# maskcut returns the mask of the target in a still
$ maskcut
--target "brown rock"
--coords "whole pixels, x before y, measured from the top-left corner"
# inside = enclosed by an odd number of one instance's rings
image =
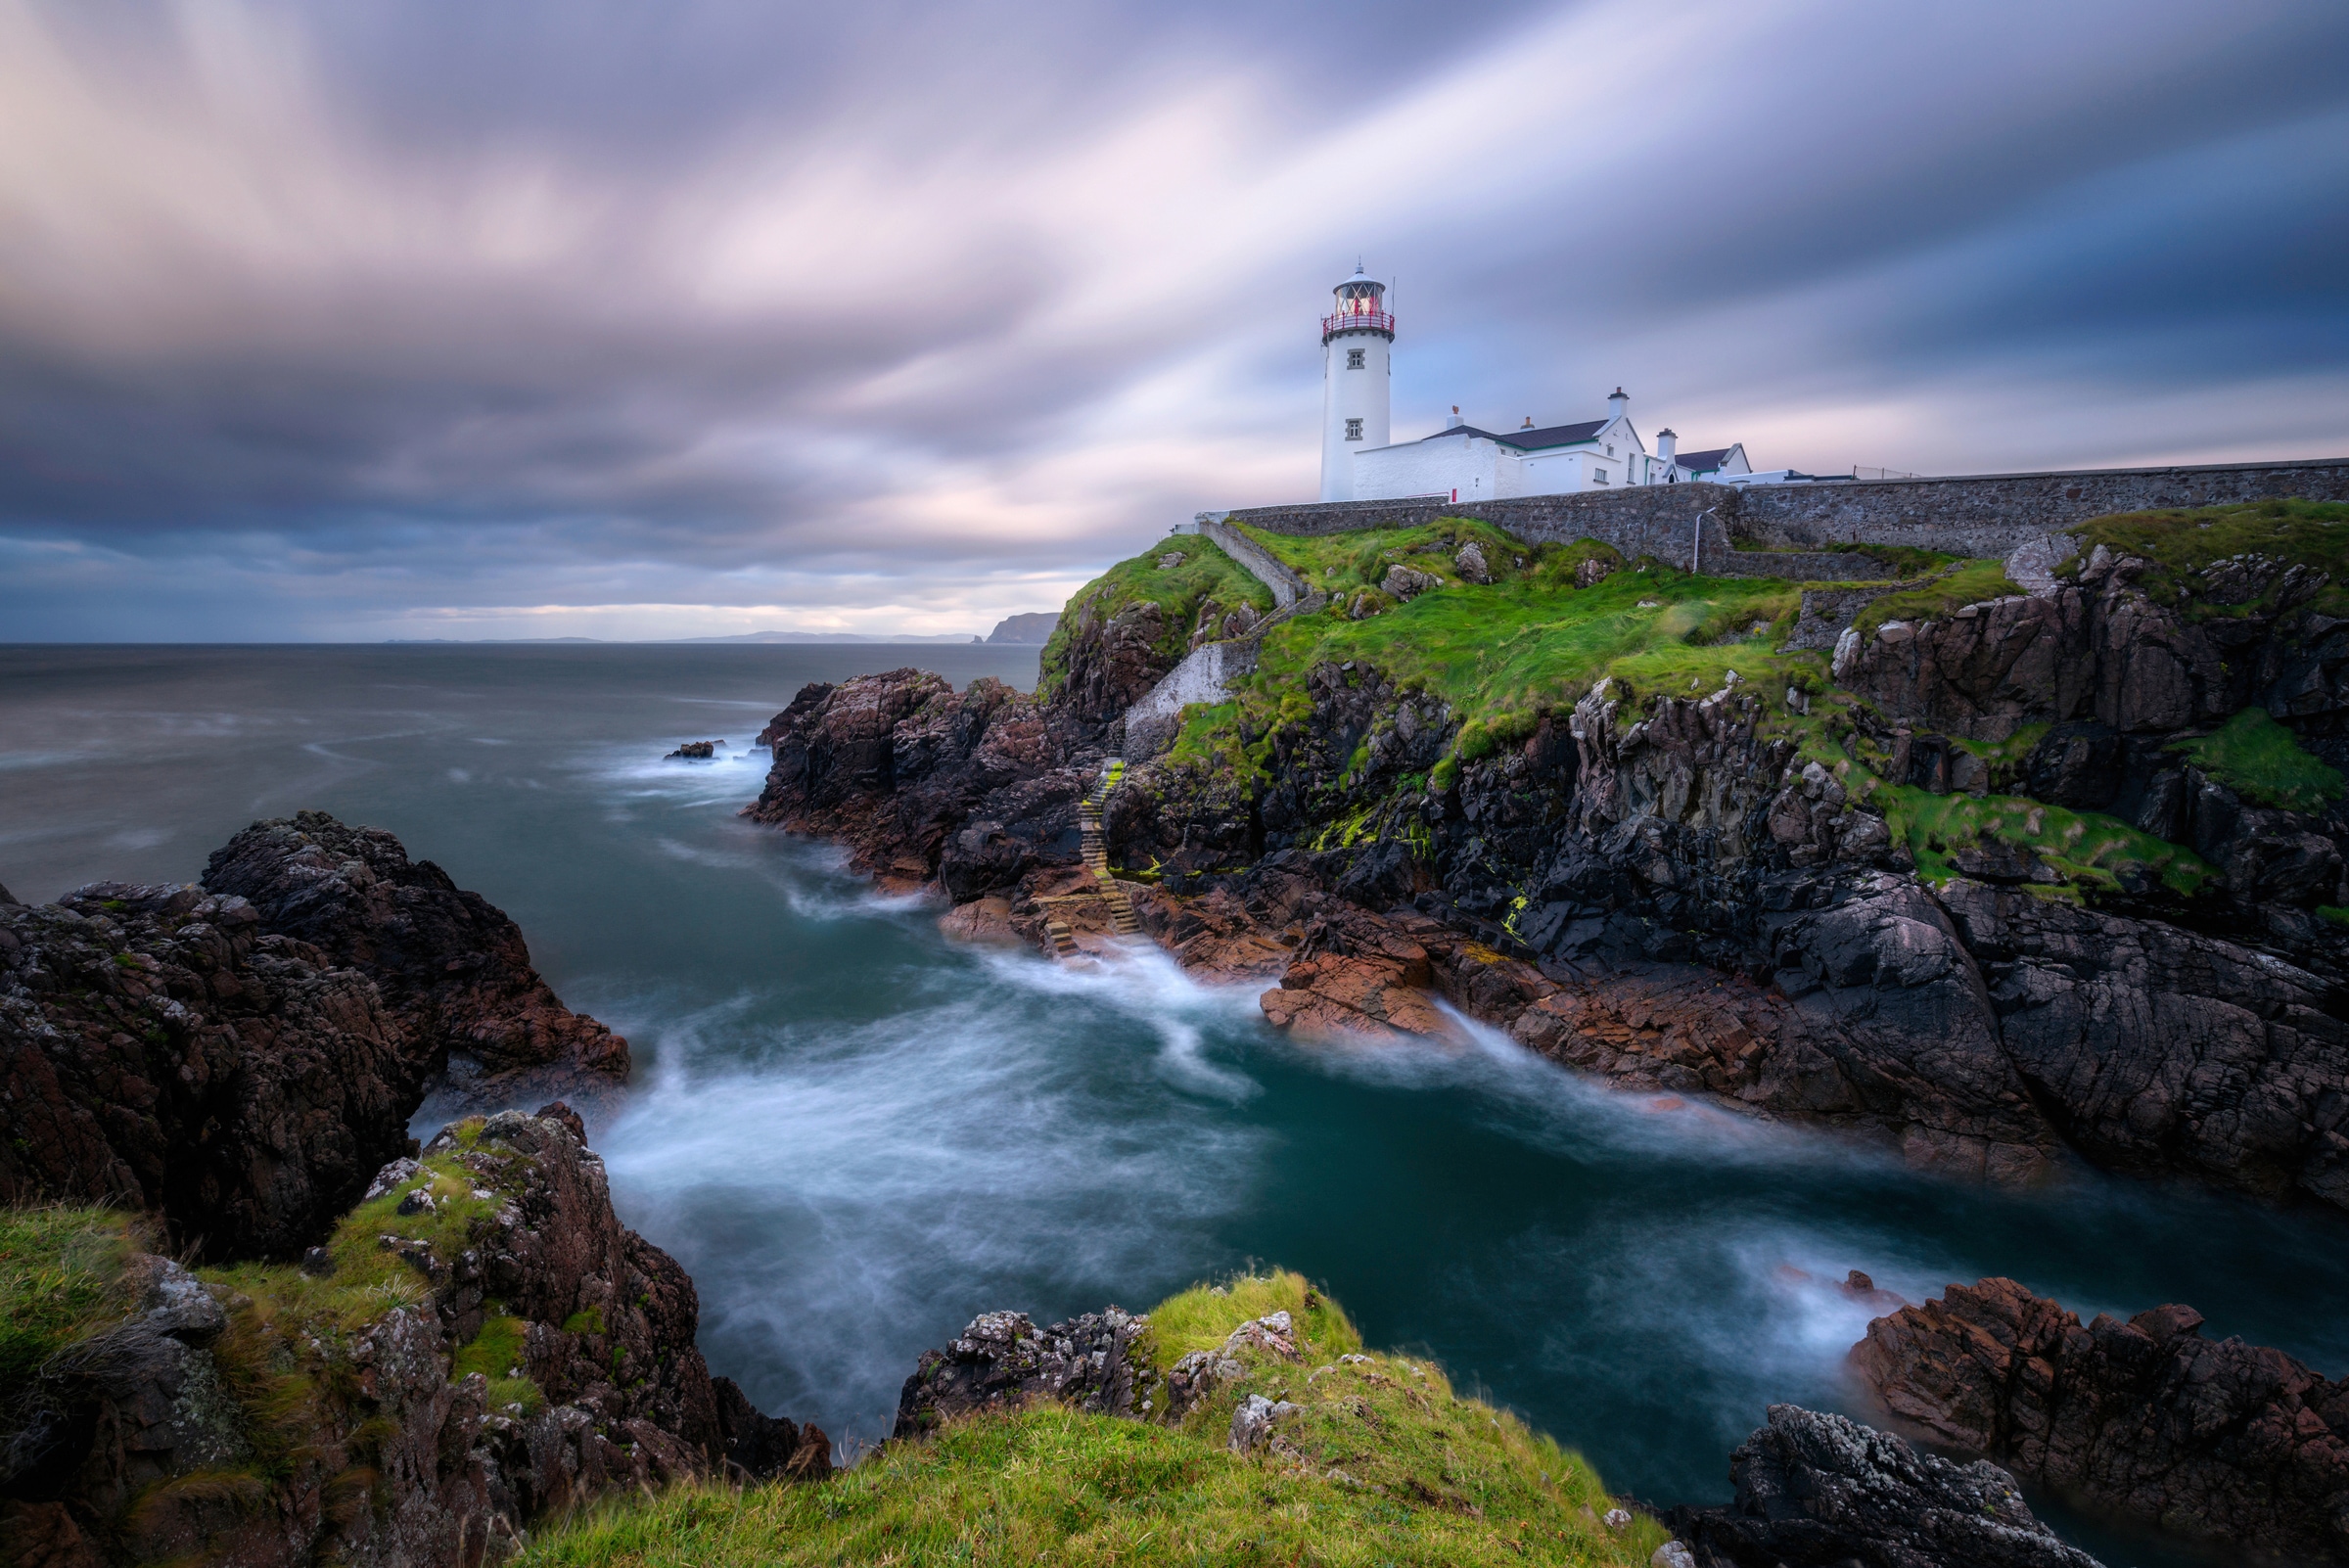
[[[2278,1351],[2199,1336],[2200,1314],[2175,1304],[2140,1314],[2125,1323],[2105,1314],[2089,1323],[2009,1279],[1990,1278],[1875,1320],[1851,1359],[1891,1409],[1949,1445],[1996,1459],[2018,1474],[2176,1534],[2319,1562],[2349,1563],[2349,1381],[2329,1381]]]

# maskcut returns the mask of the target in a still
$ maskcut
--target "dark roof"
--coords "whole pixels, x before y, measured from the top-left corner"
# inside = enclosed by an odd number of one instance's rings
[[[1571,425],[1517,431],[1501,434],[1464,425],[1449,428],[1422,439],[1433,439],[1461,435],[1485,438],[1525,450],[1571,444],[1592,438],[1611,420],[1599,419]]]
[[[1717,469],[1734,447],[1678,453],[1674,459],[1677,466],[1695,472]]]
[[[1544,425],[1539,430],[1511,430],[1504,433],[1479,429],[1473,425],[1455,425],[1450,430],[1438,430],[1433,437],[1418,437],[1423,441],[1438,441],[1446,437],[1478,437],[1522,450],[1538,450],[1546,446],[1574,446],[1575,441],[1586,441],[1615,421],[1613,417],[1602,420],[1586,420],[1580,425]]]

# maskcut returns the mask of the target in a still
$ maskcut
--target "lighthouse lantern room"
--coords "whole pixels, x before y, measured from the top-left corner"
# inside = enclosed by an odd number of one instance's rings
[[[1395,320],[1385,307],[1386,285],[1365,276],[1359,265],[1356,275],[1334,287],[1334,309],[1321,322],[1325,363],[1324,436],[1322,451],[1320,500],[1335,501],[1356,499],[1354,453],[1388,444],[1390,437],[1391,350]]]

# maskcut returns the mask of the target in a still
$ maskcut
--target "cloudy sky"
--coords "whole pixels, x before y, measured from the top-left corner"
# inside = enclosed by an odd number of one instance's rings
[[[799,4],[755,0],[0,0],[0,640],[700,635],[775,628],[955,632],[1040,608],[1198,509],[1310,497],[1317,478],[1319,311],[1358,256],[1397,284],[1396,435],[1422,435],[1455,401],[1475,424],[1590,418],[1619,382],[1643,432],[1671,423],[1690,448],[1743,439],[1759,465],[1962,472],[2349,453],[2349,8],[2338,1],[1620,0],[1582,4]]]

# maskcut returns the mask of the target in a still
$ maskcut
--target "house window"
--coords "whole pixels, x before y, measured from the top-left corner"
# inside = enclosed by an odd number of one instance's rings
[[[1601,467],[1593,467],[1593,483],[1604,484],[1608,483],[1607,469]]]
[[[1351,418],[1346,421],[1345,440],[1359,440],[1363,438],[1363,418]]]
[[[1347,369],[1360,369],[1365,368],[1365,348],[1353,348],[1348,351]]]

